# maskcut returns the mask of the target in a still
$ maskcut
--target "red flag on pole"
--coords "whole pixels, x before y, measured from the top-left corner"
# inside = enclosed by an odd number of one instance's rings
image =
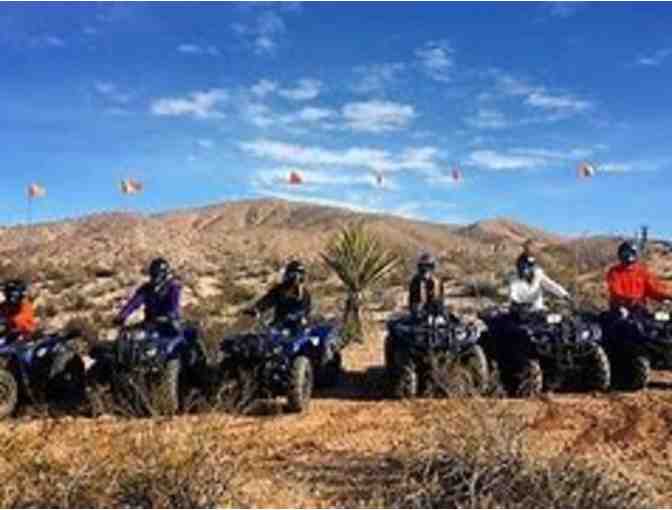
[[[580,179],[585,178],[589,178],[593,177],[596,173],[596,166],[588,162],[581,162],[577,167],[577,177]]]
[[[456,183],[458,183],[462,182],[463,178],[463,174],[459,167],[454,167],[451,172],[451,176],[452,180]]]
[[[291,185],[298,185],[303,184],[303,178],[299,173],[295,171],[291,171],[288,178],[288,183]]]
[[[126,195],[138,194],[138,193],[142,192],[144,187],[142,182],[132,179],[128,178],[121,181],[121,192]]]
[[[29,199],[33,199],[40,198],[46,196],[46,188],[43,187],[35,183],[29,185],[27,192]]]

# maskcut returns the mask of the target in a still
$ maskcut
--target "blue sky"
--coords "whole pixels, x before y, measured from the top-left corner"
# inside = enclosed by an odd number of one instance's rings
[[[0,100],[4,113],[1,117],[0,223],[26,221],[25,187],[32,181],[46,186],[49,195],[34,205],[36,219],[47,220],[121,208],[150,212],[250,197],[280,197],[393,213],[420,219],[461,223],[501,215],[565,233],[629,232],[648,222],[656,235],[672,236],[669,218],[672,105],[672,5],[648,3],[265,3],[243,4],[181,3],[1,4],[0,9]],[[124,200],[117,189],[120,178],[140,178],[147,188],[143,195]],[[600,170],[593,180],[577,180],[575,170],[581,160],[593,162]],[[303,175],[304,185],[291,186],[285,181],[292,170]],[[464,181],[456,185],[448,176],[456,164],[463,170]],[[376,174],[383,174],[384,187],[377,186]]]

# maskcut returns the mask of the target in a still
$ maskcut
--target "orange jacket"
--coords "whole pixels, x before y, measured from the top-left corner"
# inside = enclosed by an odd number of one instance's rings
[[[672,299],[672,290],[663,282],[648,270],[646,266],[640,263],[635,263],[630,265],[619,264],[612,267],[607,274],[607,283],[609,294],[610,302],[612,306],[626,305],[645,305],[647,299],[659,301],[668,299]]]
[[[8,331],[13,332],[20,333],[25,335],[29,335],[35,332],[37,328],[37,322],[32,304],[28,301],[23,301],[19,306],[15,307],[10,306],[4,303],[0,307],[0,318],[4,319],[7,323]]]

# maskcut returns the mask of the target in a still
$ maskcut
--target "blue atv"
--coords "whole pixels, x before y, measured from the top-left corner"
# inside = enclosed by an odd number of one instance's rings
[[[66,334],[46,333],[35,335],[35,339],[27,340],[4,332],[4,327],[0,324],[0,419],[11,416],[22,403],[42,404],[57,401],[69,401],[80,403],[84,393],[84,365],[82,359],[70,345],[71,341],[79,337],[79,333],[74,331]]]
[[[286,395],[288,409],[292,412],[301,412],[307,410],[315,386],[336,384],[342,372],[342,360],[340,352],[340,330],[332,323],[322,321],[310,326],[303,314],[293,314],[281,325],[269,325],[258,318],[257,331],[225,338],[220,345],[221,359],[219,366],[222,384],[220,388],[218,398],[230,407],[244,412],[255,400]]]
[[[194,326],[177,324],[167,321],[159,321],[152,323],[145,323],[121,329],[115,342],[96,346],[92,350],[90,355],[95,361],[92,371],[92,382],[110,385],[114,399],[119,406],[129,409],[132,414],[145,415],[172,415],[182,410],[185,399],[190,389],[201,388],[207,369],[207,363],[205,351],[199,339],[198,329]]]
[[[385,363],[389,390],[392,397],[401,399],[412,398],[420,395],[433,396],[442,393],[452,394],[467,389],[482,393],[488,389],[489,375],[487,359],[479,343],[480,331],[475,325],[465,323],[457,316],[448,312],[440,303],[433,303],[425,312],[417,316],[403,315],[389,320],[387,324],[388,335],[385,341]]]
[[[619,388],[627,390],[635,390],[644,389],[649,382],[651,369],[664,370],[672,370],[672,322],[669,311],[662,310],[652,312],[643,307],[633,307],[632,309],[620,308],[603,313],[600,317],[605,336],[605,346],[613,367],[615,383]]]

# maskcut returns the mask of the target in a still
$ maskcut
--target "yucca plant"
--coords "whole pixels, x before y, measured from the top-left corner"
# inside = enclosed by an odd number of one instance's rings
[[[321,255],[322,259],[327,266],[336,273],[347,293],[344,315],[345,342],[355,339],[362,339],[363,331],[362,308],[367,298],[368,291],[376,284],[380,282],[394,270],[399,262],[398,256],[388,251],[378,239],[365,229],[364,225],[360,222],[346,226],[330,241],[325,250]]]

